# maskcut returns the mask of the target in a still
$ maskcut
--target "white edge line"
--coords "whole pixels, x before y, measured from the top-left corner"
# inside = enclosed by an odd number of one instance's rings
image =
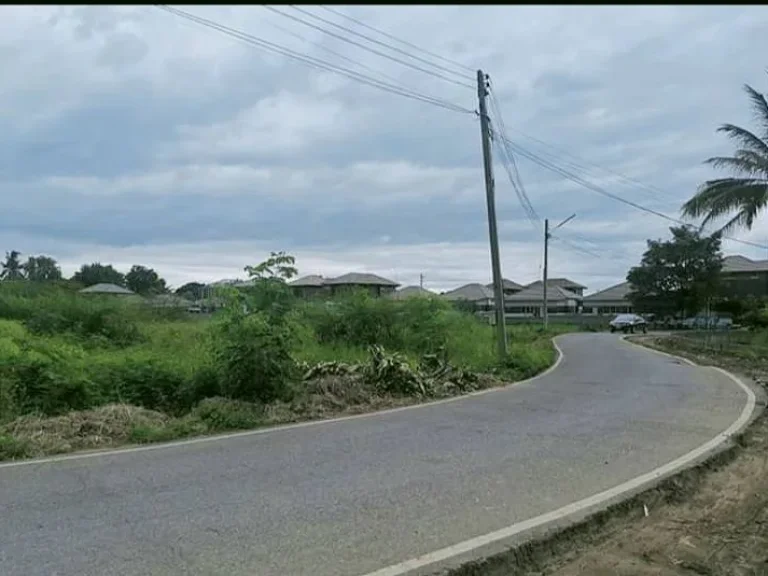
[[[551,339],[557,355],[555,362],[543,372],[530,378],[500,386],[477,391],[466,394],[438,400],[382,410],[334,418],[308,421],[291,424],[278,425],[251,430],[226,434],[203,436],[190,439],[124,448],[120,448],[105,450],[0,463],[0,470],[9,468],[53,463],[143,452],[188,446],[197,444],[217,442],[233,439],[297,429],[313,426],[325,425],[407,411],[460,401],[492,393],[504,391],[519,385],[530,383],[548,375],[558,368],[564,358],[563,352],[556,341],[563,335],[559,335]]]
[[[740,387],[747,395],[747,402],[738,419],[724,431],[708,442],[688,453],[652,471],[607,490],[542,515],[514,524],[510,526],[409,560],[368,573],[361,576],[401,576],[411,571],[431,565],[506,539],[606,502],[616,497],[644,486],[667,474],[677,471],[704,455],[714,450],[743,428],[749,422],[756,405],[756,397],[752,389],[734,375],[718,367],[712,367],[728,377]],[[626,341],[630,344],[678,359],[685,359]],[[698,365],[689,361],[694,366]]]

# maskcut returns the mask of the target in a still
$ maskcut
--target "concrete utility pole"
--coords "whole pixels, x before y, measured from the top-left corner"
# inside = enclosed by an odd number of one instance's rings
[[[548,280],[548,245],[551,235],[549,229],[549,220],[545,218],[544,225],[544,252],[543,275],[543,319],[544,329],[548,328],[548,288],[547,284]],[[576,217],[576,214],[573,214],[554,227],[554,229],[558,229],[569,221]]]
[[[507,355],[507,337],[505,325],[505,310],[501,268],[495,207],[495,197],[491,150],[491,138],[486,99],[488,86],[487,77],[482,70],[477,70],[477,83],[485,180],[488,218],[494,293],[494,297],[498,352],[500,360],[504,360]]]

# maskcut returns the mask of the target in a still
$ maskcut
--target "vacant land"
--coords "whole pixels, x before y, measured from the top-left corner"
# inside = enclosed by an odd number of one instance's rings
[[[550,338],[566,326],[545,332],[529,325],[510,328],[510,354],[504,363],[497,362],[491,327],[435,298],[417,298],[401,301],[352,294],[331,302],[305,302],[292,297],[282,282],[268,278],[252,289],[220,293],[226,307],[211,318],[192,317],[184,312],[152,308],[138,300],[80,295],[67,285],[0,282],[0,459],[20,458],[133,443],[157,441],[367,411],[461,394],[534,375],[552,364],[555,354]]]
[[[583,525],[482,564],[458,569],[454,575],[511,576],[672,576],[695,575],[728,576],[768,576],[768,416],[762,414],[739,439],[737,445],[704,465],[688,471]],[[756,375],[768,374],[768,357],[760,353],[768,334],[759,332],[718,336],[686,335],[667,337],[639,337],[634,340],[654,348],[685,356],[701,364],[717,365],[741,374],[748,371]]]

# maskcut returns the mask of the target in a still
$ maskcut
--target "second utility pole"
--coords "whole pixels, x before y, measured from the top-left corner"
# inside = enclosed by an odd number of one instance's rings
[[[503,361],[507,355],[507,337],[505,325],[505,310],[496,216],[495,207],[495,196],[491,149],[491,139],[486,100],[487,94],[487,79],[482,70],[477,70],[477,82],[484,168],[490,241],[492,270],[494,291],[494,302],[499,359]]]
[[[548,243],[550,238],[549,229],[549,223],[548,219],[545,219],[544,224],[544,249],[543,272],[543,308],[542,312],[543,316],[543,323],[544,329],[548,329],[548,289],[547,285],[548,281]]]

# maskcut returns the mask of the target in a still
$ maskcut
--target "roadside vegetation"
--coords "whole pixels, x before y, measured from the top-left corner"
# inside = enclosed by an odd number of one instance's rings
[[[253,288],[219,290],[225,308],[210,317],[144,306],[139,300],[79,294],[64,281],[38,282],[16,280],[0,282],[0,459],[29,457],[130,443],[150,442],[359,412],[452,396],[535,375],[553,363],[555,353],[550,338],[564,327],[546,332],[535,326],[510,327],[510,351],[505,363],[497,362],[491,327],[439,299],[420,297],[398,301],[354,292],[332,301],[305,301],[294,298],[285,282],[295,274],[293,258],[279,252],[260,265],[246,269],[254,280]]]

